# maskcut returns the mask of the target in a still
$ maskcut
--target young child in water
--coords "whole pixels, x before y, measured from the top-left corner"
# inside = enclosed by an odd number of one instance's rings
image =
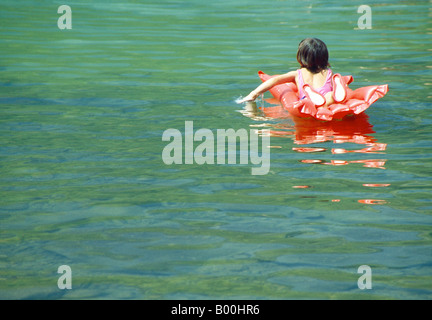
[[[323,41],[315,38],[307,38],[300,42],[297,53],[297,60],[300,65],[300,69],[273,77],[264,82],[251,92],[244,98],[239,101],[239,103],[253,101],[259,96],[276,85],[289,82],[294,82],[298,89],[299,99],[309,98],[317,107],[327,107],[332,104],[341,102],[346,99],[346,87],[340,74],[333,74],[328,61],[329,56],[327,47]]]

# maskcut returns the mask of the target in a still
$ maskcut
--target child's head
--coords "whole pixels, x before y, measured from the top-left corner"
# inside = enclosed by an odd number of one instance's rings
[[[297,60],[300,64],[302,68],[306,68],[308,70],[313,73],[317,73],[330,67],[330,65],[328,61],[329,57],[327,47],[324,42],[318,39],[314,38],[306,38],[300,42],[298,49],[297,56]]]

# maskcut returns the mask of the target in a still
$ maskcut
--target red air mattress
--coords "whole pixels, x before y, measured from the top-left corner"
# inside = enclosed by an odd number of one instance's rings
[[[319,120],[328,121],[340,119],[350,115],[356,115],[362,113],[372,104],[388,92],[388,84],[362,87],[352,91],[348,86],[353,80],[351,75],[342,77],[347,85],[347,98],[341,103],[334,103],[327,108],[323,107],[317,108],[309,98],[299,99],[297,87],[294,83],[286,83],[274,86],[270,92],[282,105],[292,115],[303,118],[315,118]],[[263,82],[273,77],[261,71],[258,72],[260,78]]]

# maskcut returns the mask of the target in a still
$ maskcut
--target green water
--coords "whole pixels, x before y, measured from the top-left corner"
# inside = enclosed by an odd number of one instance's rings
[[[357,9],[364,1],[274,1],[264,0],[214,1],[37,1],[0,1],[0,299],[430,299],[432,295],[431,198],[431,38],[429,1],[369,1],[372,11],[372,29],[359,30]],[[275,74],[297,69],[296,50],[301,39],[312,36],[322,39],[328,46],[333,71],[354,76],[353,88],[376,84],[389,84],[390,92],[367,110],[365,118],[345,124],[297,123],[289,118],[271,118],[259,109],[250,114],[234,101],[259,85],[257,70]],[[185,121],[193,121],[194,129],[271,129],[271,167],[268,175],[251,175],[252,164],[200,164],[166,165],[160,156],[168,142],[162,141],[162,133],[171,127],[184,132]],[[59,30],[57,8],[64,3],[72,8],[72,30]],[[72,270],[72,290],[59,290],[57,267],[68,264]],[[372,267],[372,289],[360,290],[357,284],[361,264]],[[258,102],[258,106],[271,111],[269,102]]]

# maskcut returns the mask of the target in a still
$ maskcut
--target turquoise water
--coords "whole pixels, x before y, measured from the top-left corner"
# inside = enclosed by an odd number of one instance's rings
[[[2,1],[0,5],[0,173],[0,299],[428,299],[432,298],[431,162],[431,14],[429,1],[371,1],[372,29],[358,29],[357,22],[362,14],[356,11],[363,1],[265,1],[261,0],[215,1],[37,1]],[[278,107],[265,100],[248,110],[234,101],[259,85],[258,69],[273,75],[298,68],[295,52],[301,39],[312,36],[322,39],[328,45],[333,71],[354,76],[353,88],[376,84],[389,84],[390,92],[367,110],[365,116],[329,124],[296,120],[281,115]],[[185,121],[193,121],[194,129],[270,129],[270,172],[265,175],[251,175],[252,164],[164,164],[161,153],[168,143],[161,136],[169,128],[185,132]],[[64,3],[72,8],[72,30],[59,30],[57,8]],[[57,268],[67,264],[72,270],[72,289],[59,289]],[[360,290],[357,283],[361,264],[372,269],[372,289]]]

